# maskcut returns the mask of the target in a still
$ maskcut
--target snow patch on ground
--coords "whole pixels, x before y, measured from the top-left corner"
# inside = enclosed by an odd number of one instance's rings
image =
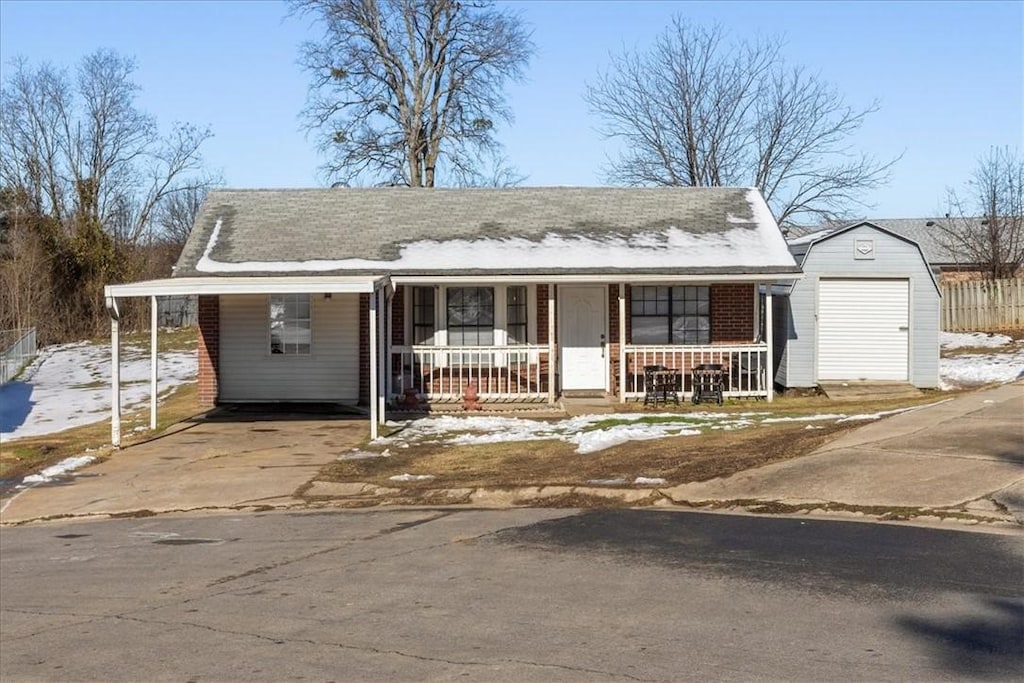
[[[78,342],[45,347],[17,380],[0,387],[0,438],[4,443],[27,437],[58,432],[70,428],[101,421],[109,417],[111,402],[111,368],[110,345]],[[122,408],[129,411],[149,402],[150,357],[148,348],[124,345],[121,351]],[[162,394],[181,384],[195,379],[197,368],[197,355],[195,351],[176,351],[159,354],[159,389]]]
[[[90,456],[77,456],[67,458],[37,473],[26,476],[21,482],[22,486],[29,485],[34,485],[44,483],[68,474],[79,468],[84,466],[94,461],[96,457]]]
[[[423,481],[435,479],[435,475],[416,475],[405,473],[404,474],[391,476],[389,479],[392,481],[406,482],[415,481]]]
[[[966,354],[954,355],[940,358],[940,387],[944,390],[975,387],[991,383],[1004,383],[1024,378],[1024,343],[1013,341],[1009,336],[998,334],[976,333],[957,333],[941,332],[940,337],[940,344],[943,350],[951,350],[963,348],[983,348],[993,350],[988,353]]]
[[[379,438],[372,445],[405,448],[418,443],[436,443],[444,445],[469,445],[556,440],[576,445],[576,452],[582,454],[594,453],[623,443],[651,440],[674,436],[696,436],[708,429],[739,429],[780,422],[832,422],[875,419],[913,409],[908,408],[871,414],[827,413],[793,417],[773,417],[766,412],[722,413],[650,414],[646,413],[586,415],[551,421],[533,420],[526,418],[487,416],[462,417],[449,415],[411,420],[393,435]]]
[[[941,349],[948,350],[970,347],[995,348],[1006,346],[1012,344],[1012,339],[1007,335],[978,332],[965,333],[945,332],[940,332],[939,340]]]

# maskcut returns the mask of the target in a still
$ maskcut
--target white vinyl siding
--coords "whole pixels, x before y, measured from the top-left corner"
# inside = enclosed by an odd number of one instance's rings
[[[822,311],[818,300],[821,281],[826,279],[859,281],[886,280],[909,281],[908,350],[909,383],[921,388],[938,387],[938,364],[939,294],[927,264],[916,245],[865,224],[816,242],[809,249],[802,245],[793,248],[806,278],[796,282],[776,312],[775,344],[783,347],[775,350],[780,359],[776,380],[788,387],[811,387],[829,378],[818,376],[820,343],[818,337],[819,315]],[[875,259],[858,259],[854,257],[857,240],[874,240]],[[853,347],[860,343],[859,331],[848,343]],[[871,302],[870,294],[861,294],[863,301]]]
[[[354,403],[358,398],[359,338],[358,294],[334,294],[328,299],[322,294],[311,294],[312,347],[309,355],[270,354],[268,297],[264,295],[222,296],[220,300],[220,344],[219,399],[224,402],[316,401]]]
[[[908,376],[909,312],[909,280],[823,279],[819,281],[818,312],[818,377],[820,381],[837,380],[883,380],[906,381]]]

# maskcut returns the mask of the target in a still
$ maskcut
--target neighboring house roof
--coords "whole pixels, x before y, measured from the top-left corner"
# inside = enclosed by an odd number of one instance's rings
[[[176,269],[175,277],[302,274],[507,274],[620,273],[685,274],[793,274],[799,272],[782,235],[759,191],[747,188],[550,188],[470,189],[354,188],[261,190],[213,190],[204,201]]]
[[[971,265],[970,256],[958,254],[942,245],[939,240],[940,232],[939,226],[951,220],[945,217],[921,218],[887,219],[873,219],[836,222],[804,227],[798,236],[789,240],[790,244],[795,244],[797,240],[807,238],[819,232],[830,232],[857,223],[867,222],[913,241],[919,245],[927,261],[934,266]],[[979,218],[967,218],[971,221],[982,220]]]

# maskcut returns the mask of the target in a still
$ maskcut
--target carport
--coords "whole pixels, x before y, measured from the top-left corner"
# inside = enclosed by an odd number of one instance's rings
[[[106,306],[111,319],[111,353],[112,357],[111,398],[111,444],[116,447],[121,445],[120,300],[131,298],[149,298],[151,311],[150,358],[150,429],[155,429],[157,422],[159,371],[157,349],[158,333],[157,314],[159,297],[190,295],[202,297],[216,297],[238,295],[267,295],[316,294],[328,299],[333,296],[355,296],[357,301],[361,301],[360,295],[367,295],[369,374],[369,413],[371,438],[376,438],[379,425],[384,419],[383,364],[379,360],[384,357],[383,348],[388,324],[385,304],[393,291],[389,276],[384,275],[362,275],[358,276],[286,276],[256,277],[234,276],[212,277],[179,277],[105,286]]]

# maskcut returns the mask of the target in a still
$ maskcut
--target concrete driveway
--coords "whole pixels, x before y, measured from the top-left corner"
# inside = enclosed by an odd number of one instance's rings
[[[80,470],[73,478],[24,489],[0,503],[0,522],[10,523],[61,516],[104,515],[143,511],[159,512],[225,508],[285,507],[296,502],[292,494],[311,479],[322,466],[364,441],[368,437],[366,417],[310,415],[236,415],[223,417],[215,415],[116,452],[107,460]]]
[[[935,509],[962,506],[981,512],[1005,508],[1024,524],[1024,383],[1018,382],[966,395],[871,423],[845,434],[808,456],[755,468],[722,478],[682,485],[672,489],[672,498],[698,502],[708,500],[741,500],[776,501],[788,503],[829,502],[860,506],[914,507]]]

